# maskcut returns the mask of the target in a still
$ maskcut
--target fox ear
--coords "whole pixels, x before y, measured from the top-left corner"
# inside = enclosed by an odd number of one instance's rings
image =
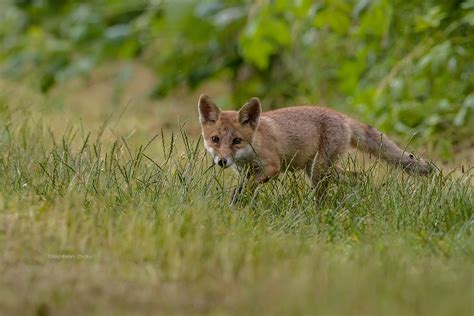
[[[259,99],[255,97],[246,102],[239,111],[239,121],[241,125],[245,125],[248,124],[254,129],[256,128],[259,122],[259,120],[261,112],[261,103]]]
[[[200,122],[202,125],[207,124],[213,124],[219,120],[220,112],[219,108],[216,105],[211,99],[209,96],[203,94],[203,95],[200,96],[198,103],[199,118]]]

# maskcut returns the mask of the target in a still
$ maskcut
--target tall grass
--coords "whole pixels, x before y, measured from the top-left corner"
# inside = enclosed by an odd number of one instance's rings
[[[230,193],[239,181],[237,176],[214,167],[204,153],[200,139],[190,139],[182,130],[166,136],[162,131],[147,141],[118,136],[111,141],[103,139],[107,123],[93,133],[72,125],[61,136],[50,132],[47,123],[36,120],[25,112],[16,112],[4,105],[1,110],[0,145],[0,241],[2,252],[0,290],[0,308],[6,312],[33,311],[40,313],[108,313],[141,314],[145,312],[186,313],[305,314],[386,315],[472,315],[474,242],[472,234],[474,196],[471,183],[472,169],[459,176],[441,173],[427,178],[413,177],[374,161],[361,167],[358,160],[349,158],[343,162],[345,169],[364,171],[358,176],[332,183],[325,195],[317,194],[306,185],[301,174],[288,173],[253,192],[247,192],[243,204],[229,208]]]

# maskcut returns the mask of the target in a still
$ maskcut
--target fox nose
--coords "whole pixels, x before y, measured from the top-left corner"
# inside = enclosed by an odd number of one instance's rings
[[[228,159],[222,158],[218,160],[218,165],[221,167],[225,167],[227,164],[227,160]]]

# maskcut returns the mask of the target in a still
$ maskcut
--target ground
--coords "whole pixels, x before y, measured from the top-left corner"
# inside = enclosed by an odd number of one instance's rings
[[[221,83],[211,83],[191,92],[184,89],[161,101],[148,100],[147,91],[154,81],[144,68],[136,67],[135,76],[120,96],[115,94],[113,71],[105,67],[87,82],[79,81],[58,88],[47,96],[41,96],[16,83],[2,81],[0,149],[0,242],[2,250],[0,264],[0,314],[26,314],[51,315],[74,314],[254,314],[383,315],[472,315],[474,311],[474,243],[472,232],[474,202],[472,186],[472,155],[462,152],[446,165],[432,157],[444,169],[442,174],[427,178],[414,177],[360,156],[343,160],[344,167],[364,170],[363,176],[334,183],[323,197],[309,189],[300,174],[286,174],[260,189],[257,196],[248,195],[246,204],[229,208],[229,193],[238,179],[228,170],[213,168],[199,141],[196,102],[201,91],[223,99],[228,89]],[[429,153],[430,144],[416,150]]]

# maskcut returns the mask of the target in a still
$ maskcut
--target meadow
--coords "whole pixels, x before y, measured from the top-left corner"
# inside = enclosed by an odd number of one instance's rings
[[[3,83],[0,104],[0,298],[0,313],[48,315],[77,314],[99,315],[186,314],[251,314],[378,315],[473,315],[474,267],[472,160],[454,161],[444,165],[433,156],[428,142],[410,149],[432,158],[440,167],[440,172],[430,177],[411,176],[368,157],[351,154],[340,163],[347,169],[363,171],[359,176],[333,183],[325,195],[318,195],[307,186],[301,174],[288,173],[260,188],[256,194],[247,194],[246,203],[229,208],[230,192],[239,180],[232,172],[214,167],[205,153],[199,135],[196,106],[198,92],[177,94],[159,102],[136,98],[121,103],[102,102],[92,88],[78,96],[62,91],[47,97],[40,97]],[[398,141],[408,142],[408,136]]]
[[[0,0],[0,316],[7,315],[299,315],[474,316],[474,62],[474,0],[445,1],[435,0],[297,0],[128,0],[59,1],[55,0]],[[243,203],[229,207],[231,192],[241,180],[234,172],[215,167],[203,149],[196,103],[201,92],[210,96],[224,109],[238,109],[248,98],[260,97],[264,111],[299,104],[316,104],[339,110],[384,132],[405,148],[434,162],[439,171],[428,177],[411,176],[372,157],[351,152],[341,160],[341,167],[358,172],[357,176],[333,181],[324,193],[309,188],[301,173],[287,173],[243,196]]]

